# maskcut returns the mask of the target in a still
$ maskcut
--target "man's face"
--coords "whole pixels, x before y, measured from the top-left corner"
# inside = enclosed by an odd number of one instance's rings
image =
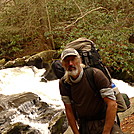
[[[67,71],[69,75],[73,77],[74,76],[80,75],[79,74],[81,67],[80,68],[81,59],[79,57],[75,56],[67,56],[62,62],[62,64],[65,70]]]

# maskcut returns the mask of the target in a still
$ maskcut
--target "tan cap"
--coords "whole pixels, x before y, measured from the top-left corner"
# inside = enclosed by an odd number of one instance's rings
[[[73,55],[75,56],[79,56],[80,57],[79,53],[73,48],[69,48],[64,50],[63,51],[61,55],[61,60],[64,60],[65,58],[65,57]]]

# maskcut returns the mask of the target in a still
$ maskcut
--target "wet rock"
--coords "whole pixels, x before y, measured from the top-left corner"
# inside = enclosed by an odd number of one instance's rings
[[[4,63],[4,68],[14,67],[15,61],[8,61],[5,65]]]
[[[4,64],[6,63],[6,58],[5,60],[4,58],[0,60],[0,69],[2,69]]]
[[[34,55],[30,56],[25,56],[21,58],[18,58],[12,61],[9,61],[5,63],[3,58],[0,62],[0,65],[3,65],[3,68],[17,67],[22,66],[34,66],[38,68],[39,69],[44,68],[44,63],[46,63],[52,60],[54,56],[57,52],[54,50],[46,50],[48,51],[43,51]]]
[[[125,81],[126,82],[132,82],[133,84],[134,80],[134,72],[124,71],[123,73],[120,69],[120,72],[118,69],[118,73],[116,70],[113,70],[110,72],[112,76],[112,78],[114,78]]]
[[[42,66],[44,66],[46,70],[44,74],[41,76],[45,79],[50,80],[56,80],[57,78],[54,73],[52,67],[50,63],[44,63],[44,65]],[[41,81],[43,82],[43,78]]]
[[[4,110],[4,109],[1,105],[0,108],[0,112]]]
[[[6,121],[6,119],[2,119],[4,118],[0,119],[0,125],[4,124]]]
[[[49,81],[45,78],[41,78],[40,82],[46,82]]]
[[[67,128],[67,121],[64,112],[63,113],[62,109],[55,109],[49,105],[45,102],[42,101],[39,96],[33,93],[29,92],[25,93],[23,93],[11,95],[0,95],[0,109],[1,107],[0,114],[0,133],[5,134],[16,134],[15,132],[22,134],[22,133],[29,134],[40,134],[39,130],[34,129],[29,126],[29,125],[18,122],[13,124],[13,120],[15,120],[18,116],[22,116],[22,117],[30,122],[45,124],[46,123],[50,123],[50,127],[49,127],[53,134],[58,134],[64,132]]]
[[[51,64],[52,60],[55,56],[56,54],[57,56],[57,52],[54,50],[46,50],[48,51],[43,51],[34,55],[30,56],[26,56],[21,58],[14,59],[16,60],[6,62],[6,63],[2,61],[0,63],[2,62],[2,64],[0,64],[0,69],[7,68],[17,67],[28,66],[34,66],[39,69],[45,68],[46,70],[42,76],[42,80],[40,81],[45,82],[47,82],[47,80],[53,80],[57,79],[57,78],[53,72],[52,67],[51,69]]]
[[[5,110],[11,108],[19,108],[19,106],[20,106],[26,102],[31,102],[31,104],[35,102],[33,101],[39,101],[40,98],[35,94],[34,94],[30,92],[21,94],[9,95],[4,95],[2,96],[1,94],[0,101],[0,106]]]
[[[66,130],[68,126],[66,116],[64,112],[65,111],[61,111],[55,115],[50,122],[49,125],[51,133],[52,134],[57,134],[64,133]]]
[[[2,133],[9,134],[40,134],[42,133],[38,130],[32,128],[28,125],[26,125],[22,123],[19,122],[19,123],[12,124],[11,128],[10,126],[6,129],[7,130]]]
[[[53,57],[56,52],[55,50],[50,50],[48,51],[43,51],[39,53],[32,56],[25,60],[26,61],[26,65],[30,66],[33,65],[31,66],[35,66],[39,69],[44,68],[46,67],[44,66],[46,62],[48,62],[53,59]]]
[[[26,65],[26,60],[25,62],[26,58],[30,57],[28,56],[26,57],[18,58],[12,61],[8,61],[8,62],[4,64],[4,68],[17,67],[21,67]]]

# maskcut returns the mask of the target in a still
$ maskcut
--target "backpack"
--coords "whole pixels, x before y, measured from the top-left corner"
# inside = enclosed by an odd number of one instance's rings
[[[54,73],[58,79],[59,79],[63,77],[65,73],[64,69],[61,64],[60,60],[54,60],[52,63],[51,67]]]
[[[113,84],[111,78],[109,71],[107,69],[104,64],[103,64],[100,56],[97,49],[95,48],[95,44],[90,40],[83,37],[68,43],[65,47],[65,49],[69,48],[73,48],[77,50],[80,55],[82,59],[82,63],[86,65],[86,68],[90,68],[94,67],[99,69],[104,73],[111,83],[112,84]],[[119,92],[117,88],[113,87],[114,89],[114,90],[118,105],[118,110],[116,111],[121,112],[126,111],[130,106],[130,101],[127,94],[123,95]],[[61,64],[60,60],[54,60],[52,64],[52,69],[54,73],[57,77],[59,79],[63,77],[65,72],[65,71]],[[96,91],[95,89],[96,89],[94,85],[93,71],[92,71],[89,69],[90,74],[87,75],[91,76],[90,75],[92,76],[91,79],[87,80],[89,81],[92,88]],[[127,96],[127,97],[125,97],[126,101],[125,102],[123,96]]]

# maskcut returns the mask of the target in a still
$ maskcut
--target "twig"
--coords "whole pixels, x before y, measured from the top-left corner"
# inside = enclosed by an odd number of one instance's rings
[[[47,5],[47,1],[45,0],[46,6],[46,10],[48,21],[49,32],[51,33],[52,31],[50,19],[48,9]],[[52,43],[52,49],[55,49],[54,40],[53,39],[53,35],[51,35]]]
[[[81,9],[75,0],[73,0],[73,1],[79,10],[81,14],[82,17],[83,15],[83,13]],[[85,22],[83,17],[83,22],[85,26]]]
[[[107,10],[107,9],[103,7],[99,7],[95,9],[94,9],[90,11],[89,11],[82,16],[78,18],[72,23],[64,28],[63,30],[64,30],[73,25],[81,19],[87,15],[92,12],[100,9],[104,9]]]

